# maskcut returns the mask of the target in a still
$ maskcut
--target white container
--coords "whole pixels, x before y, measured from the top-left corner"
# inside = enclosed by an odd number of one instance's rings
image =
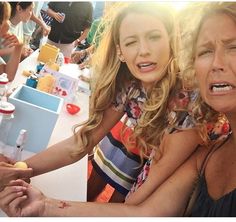
[[[15,106],[8,102],[2,101],[0,101],[0,153],[2,153],[5,155],[7,152],[6,148],[8,136],[11,129],[14,116]]]
[[[5,95],[6,97],[7,89],[7,85],[9,81],[6,73],[4,73],[0,75],[0,101]]]
[[[15,117],[13,121],[13,126],[10,134],[8,140],[8,145],[14,146],[18,135],[20,130],[23,129],[27,130],[27,139],[24,148],[25,149],[36,153],[41,151],[47,147],[53,130],[54,128],[60,112],[63,105],[63,99],[58,97],[38,90],[24,85],[21,85],[13,92],[9,98],[9,102],[15,105]]]

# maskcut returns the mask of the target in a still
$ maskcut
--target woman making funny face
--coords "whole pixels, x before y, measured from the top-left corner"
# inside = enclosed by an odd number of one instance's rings
[[[165,70],[169,60],[170,56],[170,52],[169,37],[165,27],[161,20],[151,15],[131,13],[125,17],[125,18],[122,22],[120,28],[120,50],[122,55],[122,59],[124,59],[131,73],[138,79],[140,79],[143,85],[147,89],[151,87],[165,75]]]

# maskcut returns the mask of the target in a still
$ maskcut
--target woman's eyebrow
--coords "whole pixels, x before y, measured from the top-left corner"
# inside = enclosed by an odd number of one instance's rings
[[[126,36],[122,39],[121,40],[121,41],[125,41],[130,38],[135,38],[138,36],[136,35],[128,35],[130,36]],[[161,30],[159,29],[150,29],[152,30],[148,30],[147,33],[157,32],[161,33]]]
[[[231,43],[235,41],[236,43],[236,37],[232,37],[234,38],[230,38],[228,39],[222,40],[223,44],[227,44],[226,45]]]

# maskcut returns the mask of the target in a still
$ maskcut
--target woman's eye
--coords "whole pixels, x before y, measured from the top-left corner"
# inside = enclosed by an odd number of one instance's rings
[[[213,52],[212,50],[203,50],[201,51],[197,54],[199,58],[200,57],[206,55],[207,55]]]
[[[156,40],[161,38],[161,36],[159,35],[153,35],[149,37],[151,38],[150,39]]]
[[[135,41],[129,41],[131,42],[127,42],[125,45],[125,46],[129,46],[137,42]]]
[[[231,50],[236,50],[236,45],[230,45],[228,48]]]

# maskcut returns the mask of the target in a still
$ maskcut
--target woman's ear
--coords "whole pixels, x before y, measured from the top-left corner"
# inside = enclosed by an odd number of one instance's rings
[[[117,51],[117,55],[118,57],[121,62],[125,62],[125,59],[122,53],[119,45],[116,46]]]
[[[21,6],[18,4],[16,6],[16,11],[21,12],[22,10]]]

